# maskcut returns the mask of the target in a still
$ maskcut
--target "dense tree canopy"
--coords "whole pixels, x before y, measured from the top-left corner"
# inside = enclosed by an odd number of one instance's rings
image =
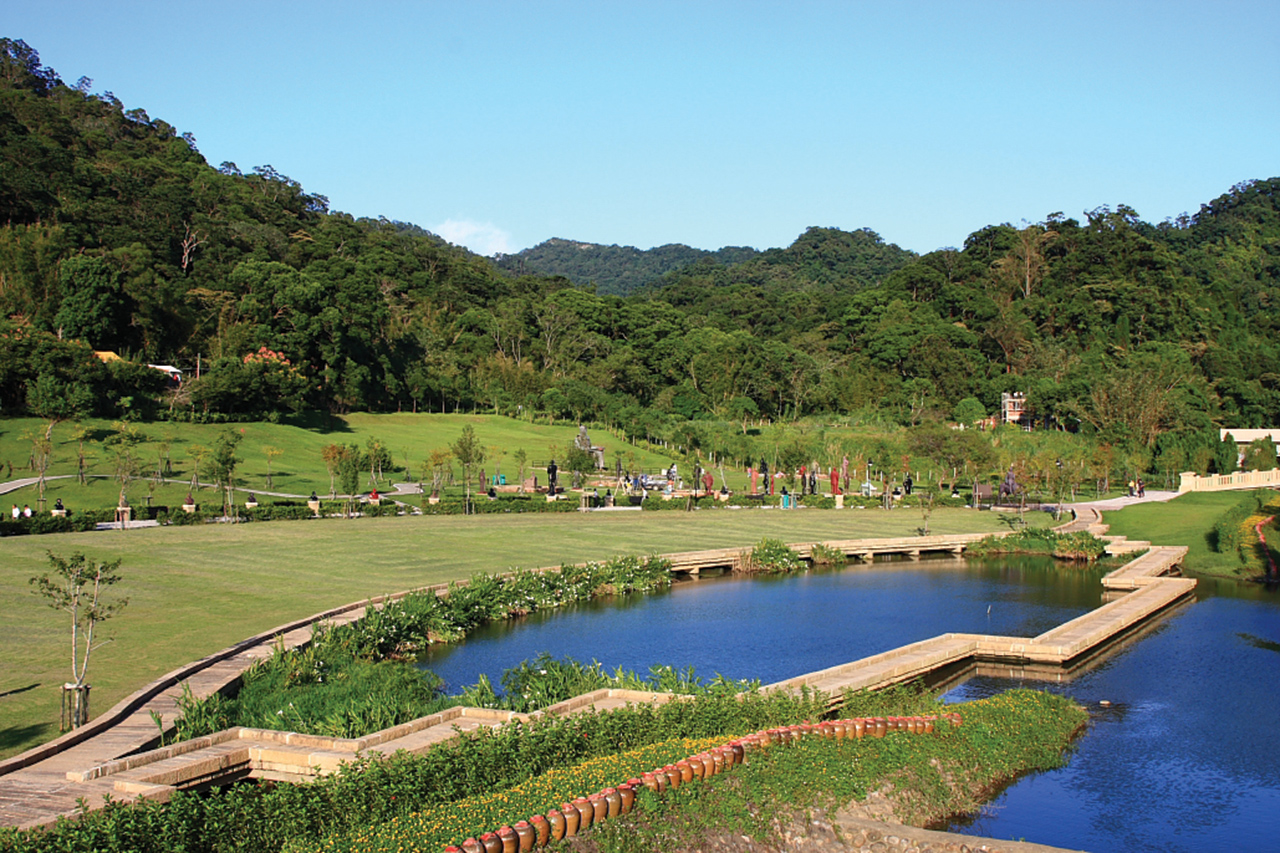
[[[1191,215],[1152,226],[1123,204],[1084,212],[1080,220],[1054,212],[1038,223],[979,227],[961,246],[915,256],[868,230],[809,229],[786,249],[701,251],[673,245],[648,252],[554,241],[496,264],[404,222],[351,218],[270,166],[207,165],[190,136],[81,82],[69,88],[22,41],[0,40],[0,412],[25,412],[57,383],[69,384],[102,415],[215,419],[299,410],[479,409],[611,422],[640,435],[667,433],[675,422],[713,418],[736,424],[874,409],[912,424],[997,411],[1001,392],[1021,390],[1036,421],[1158,451],[1178,435],[1204,435],[1215,425],[1257,427],[1280,424],[1280,179],[1245,181]],[[561,275],[531,274],[536,256],[548,271],[605,282],[626,296],[598,291]],[[188,377],[175,391],[146,362],[179,364]],[[552,251],[578,255],[579,268],[549,265]],[[115,350],[125,361],[102,363],[93,350]]]

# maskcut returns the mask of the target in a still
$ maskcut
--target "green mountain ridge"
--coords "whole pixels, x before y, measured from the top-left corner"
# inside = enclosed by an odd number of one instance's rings
[[[728,266],[748,260],[761,254],[751,247],[726,247],[713,251],[701,250],[682,244],[668,244],[644,250],[629,246],[606,245],[556,238],[552,238],[520,252],[495,256],[494,263],[498,268],[515,275],[528,274],[563,276],[579,286],[594,286],[597,293],[624,296],[640,291],[656,282],[669,273],[704,260]]]
[[[1037,224],[979,226],[962,245],[916,256],[870,231],[812,227],[785,248],[700,250],[676,244],[649,250],[552,240],[494,263],[408,223],[346,215],[268,164],[249,170],[206,163],[191,136],[82,83],[69,88],[21,41],[0,42],[0,414],[209,420],[270,417],[297,410],[483,410],[607,422],[639,435],[665,435],[691,419],[789,419],[868,412],[909,425],[949,418],[957,410],[993,412],[1003,392],[1022,391],[1037,423],[1095,432],[1109,445],[1144,448],[1218,426],[1266,427],[1280,422],[1280,178],[1245,181],[1177,221],[1150,224],[1126,205],[1102,206],[1075,218],[1053,213]],[[145,362],[177,364],[190,378],[173,388]],[[114,350],[126,359],[104,364],[92,350]]]

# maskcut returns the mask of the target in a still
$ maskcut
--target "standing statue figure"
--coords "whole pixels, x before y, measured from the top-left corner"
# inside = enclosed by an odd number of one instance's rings
[[[558,481],[557,476],[558,469],[554,459],[551,459],[547,467],[547,472],[550,494],[556,494]]]
[[[575,448],[591,455],[594,461],[597,470],[603,470],[605,467],[603,446],[593,446],[590,439],[585,425],[580,425],[578,433],[574,440],[574,446]]]
[[[1013,467],[1010,467],[1000,487],[999,497],[1002,499],[1007,496],[1012,496],[1018,494],[1018,485],[1014,473]]]

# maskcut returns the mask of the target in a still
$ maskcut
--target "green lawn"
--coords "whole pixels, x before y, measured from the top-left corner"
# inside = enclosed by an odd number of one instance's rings
[[[1215,523],[1222,515],[1242,501],[1249,500],[1252,493],[1245,491],[1224,491],[1186,494],[1168,502],[1136,504],[1119,511],[1104,513],[1104,521],[1110,525],[1109,533],[1165,545],[1186,545],[1189,549],[1183,567],[1193,573],[1231,577],[1261,573],[1261,566],[1243,566],[1235,553],[1218,553],[1211,548],[1209,537]]]
[[[0,630],[0,757],[13,754],[57,735],[58,687],[69,675],[69,633],[63,617],[33,595],[27,579],[46,570],[46,549],[64,556],[79,550],[98,560],[122,559],[124,579],[114,590],[131,599],[123,613],[103,626],[114,641],[95,652],[90,675],[94,711],[100,712],[165,672],[276,625],[365,597],[517,567],[538,567],[631,553],[642,554],[754,544],[766,535],[792,542],[915,534],[922,520],[916,511],[849,510],[716,510],[648,513],[542,514],[470,517],[440,516],[282,522],[13,537],[0,540],[0,595],[7,604]],[[929,522],[934,533],[982,532],[1006,529],[1007,519],[998,513],[938,508]],[[1050,524],[1048,513],[1029,514],[1032,523]]]
[[[273,491],[299,495],[330,494],[330,479],[320,451],[329,444],[356,444],[363,448],[371,437],[381,440],[401,469],[407,467],[416,482],[432,449],[446,449],[460,437],[464,424],[472,424],[488,458],[482,467],[487,474],[502,473],[515,483],[514,453],[523,447],[531,463],[544,466],[525,475],[537,474],[540,484],[546,484],[545,464],[573,441],[578,429],[572,424],[549,426],[498,416],[430,414],[355,414],[344,416],[303,415],[280,424],[258,423],[223,425],[148,423],[136,425],[147,438],[135,450],[143,470],[129,485],[128,494],[132,504],[176,505],[184,501],[194,464],[188,450],[200,444],[208,448],[225,429],[243,434],[236,454],[243,460],[236,473],[239,487],[253,492],[266,491],[267,447],[284,451],[271,462]],[[75,478],[48,480],[46,495],[50,506],[58,497],[72,510],[114,507],[120,486],[113,478],[115,453],[102,441],[113,432],[111,422],[89,419],[78,423],[89,430],[87,471],[100,476],[81,486]],[[34,418],[0,419],[0,480],[17,479],[34,476],[27,466],[32,447],[30,436],[44,433],[45,422]],[[593,444],[606,447],[606,460],[611,470],[620,452],[623,464],[653,473],[671,464],[671,458],[627,443],[601,430],[591,434]],[[53,430],[54,450],[48,476],[75,475],[77,468],[76,423],[62,423]],[[36,506],[38,490],[34,485],[5,495],[0,501]],[[172,478],[183,482],[158,484],[149,479],[167,449]],[[212,489],[196,495],[201,503],[214,500]],[[388,474],[390,482],[405,482],[404,473]],[[744,476],[734,473],[732,486],[741,487]],[[460,466],[456,466],[459,494],[462,490]],[[201,472],[201,483],[208,481],[208,470]],[[360,488],[370,487],[365,477]]]

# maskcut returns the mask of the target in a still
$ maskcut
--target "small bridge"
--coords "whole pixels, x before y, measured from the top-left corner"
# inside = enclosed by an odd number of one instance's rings
[[[846,556],[870,562],[877,556],[904,556],[915,560],[926,554],[950,554],[960,558],[966,549],[977,542],[990,537],[1008,535],[1007,533],[979,533],[873,539],[837,540],[818,543],[795,543],[788,546],[803,559],[811,559],[815,545],[838,551]],[[697,575],[703,570],[719,569],[740,570],[745,567],[753,549],[749,546],[659,555],[672,563],[671,572]]]

